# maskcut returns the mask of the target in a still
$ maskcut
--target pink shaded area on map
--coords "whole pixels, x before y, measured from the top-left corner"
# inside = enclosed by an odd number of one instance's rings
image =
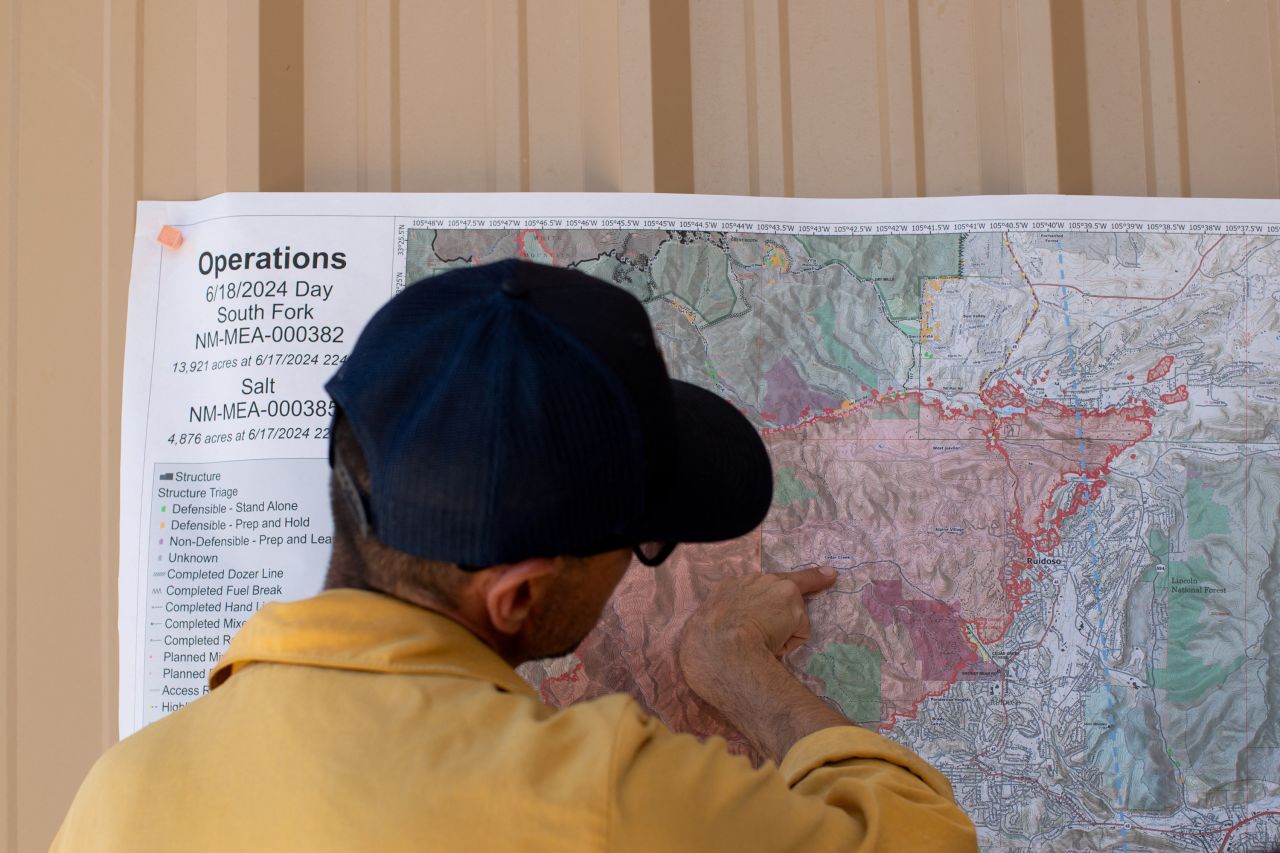
[[[859,645],[881,654],[881,728],[891,728],[899,717],[913,717],[923,699],[944,693],[963,672],[989,678],[968,632],[988,645],[1003,637],[1032,582],[1025,574],[1037,554],[1049,554],[1060,544],[1062,526],[1102,492],[1109,466],[1120,453],[1150,435],[1153,412],[1145,403],[1102,410],[1078,410],[1049,401],[1029,405],[1019,389],[1001,382],[982,395],[991,410],[959,411],[910,391],[764,435],[776,469],[786,467],[812,496],[775,507],[758,532],[730,543],[680,546],[668,563],[655,571],[634,565],[614,595],[597,630],[580,646],[578,666],[541,684],[544,700],[560,705],[620,690],[631,693],[650,711],[678,730],[730,737],[733,748],[750,751],[724,720],[687,690],[674,653],[686,619],[712,586],[727,576],[825,563],[841,570],[835,588],[809,600],[814,640],[788,660],[799,676],[821,693],[825,686],[804,670],[812,657],[833,641]]]
[[[1148,369],[1147,378],[1148,383],[1156,381],[1167,376],[1175,360],[1174,356],[1170,354],[1165,354],[1152,368]]]

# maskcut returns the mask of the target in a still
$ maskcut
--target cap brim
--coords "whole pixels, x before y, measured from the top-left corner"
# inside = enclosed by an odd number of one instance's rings
[[[763,521],[772,500],[773,480],[771,464],[763,442],[749,420],[732,405],[711,392],[680,380],[671,380],[679,439],[676,449],[670,490],[648,515],[644,524],[646,540],[682,542],[710,542],[736,538],[753,530]]]

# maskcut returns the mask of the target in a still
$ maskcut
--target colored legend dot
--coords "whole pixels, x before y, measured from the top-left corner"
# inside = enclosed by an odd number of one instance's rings
[[[160,510],[163,514],[167,511],[167,505],[162,505]]]
[[[164,540],[165,539],[161,538],[158,540],[160,545],[162,545],[164,544]]]
[[[165,528],[165,522],[163,521],[161,521],[159,526],[160,526],[161,530]]]

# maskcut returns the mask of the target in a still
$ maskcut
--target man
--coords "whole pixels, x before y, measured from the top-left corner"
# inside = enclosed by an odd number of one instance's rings
[[[643,308],[623,291],[578,273],[515,261],[452,272],[408,289],[376,313],[328,389],[339,407],[331,447],[335,543],[325,591],[311,600],[267,606],[247,622],[211,675],[212,693],[113,747],[91,771],[54,843],[55,850],[540,850],[573,851],[974,849],[974,831],[941,775],[915,754],[851,723],[794,679],[779,659],[808,637],[803,595],[830,587],[835,572],[817,569],[741,578],[722,584],[689,622],[680,649],[680,665],[691,689],[723,714],[777,764],[755,769],[719,742],[674,734],[619,694],[558,711],[542,705],[512,667],[572,650],[591,629],[634,555],[652,572],[679,542],[720,540],[745,534],[760,523],[770,502],[772,479],[764,447],[746,419],[714,394],[668,378]]]

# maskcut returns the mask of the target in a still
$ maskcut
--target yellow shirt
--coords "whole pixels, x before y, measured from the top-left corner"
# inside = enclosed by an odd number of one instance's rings
[[[852,726],[826,729],[799,740],[780,764],[754,769],[715,738],[708,742],[671,732],[622,694],[560,710],[546,707],[512,668],[473,635],[447,618],[382,595],[338,589],[301,602],[268,605],[245,624],[210,677],[213,692],[112,747],[89,772],[53,844],[54,851],[421,850],[584,851],[975,850],[974,827],[954,803],[947,780],[915,754],[869,731]]]

